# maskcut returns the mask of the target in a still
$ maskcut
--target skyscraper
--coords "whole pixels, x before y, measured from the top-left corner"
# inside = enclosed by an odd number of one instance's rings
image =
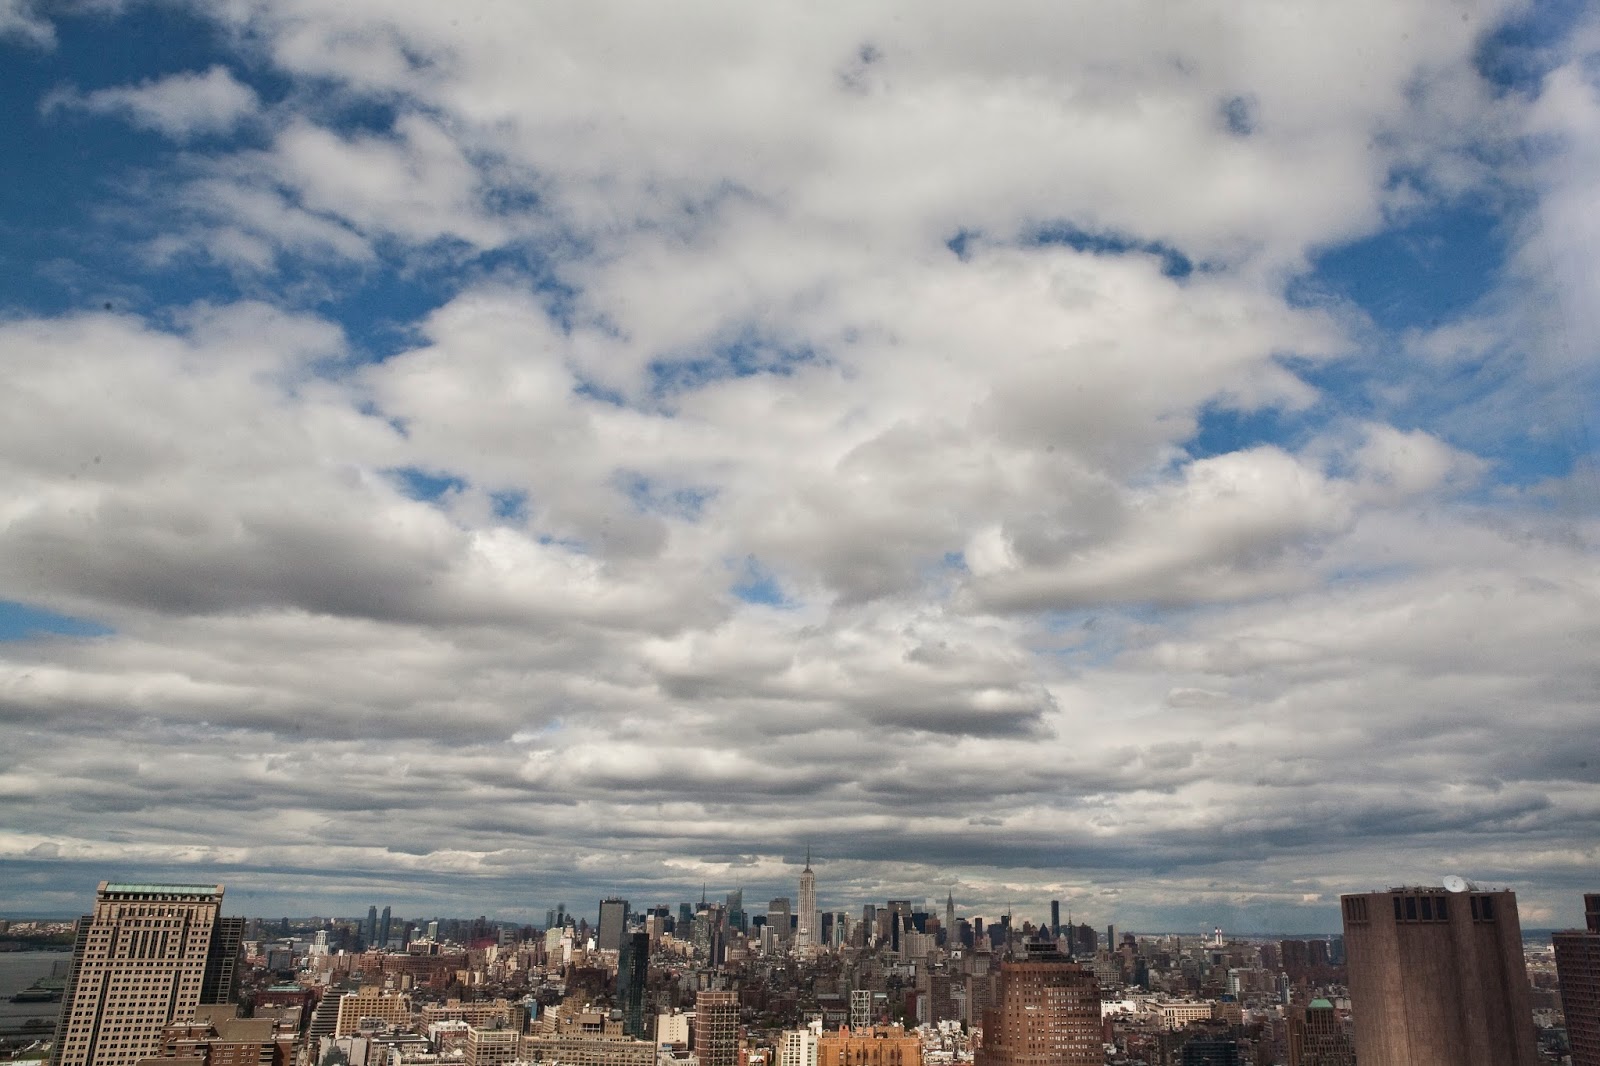
[[[767,910],[767,926],[772,929],[777,943],[780,947],[789,943],[792,933],[791,925],[790,902],[786,896],[770,900]]]
[[[1537,1061],[1516,900],[1513,892],[1449,892],[1442,888],[1415,887],[1341,897],[1349,980],[1355,1027],[1355,1051],[1361,1066],[1410,1066],[1435,1063],[1451,1066],[1533,1066]]]
[[[391,907],[387,905],[382,909],[378,933],[377,946],[381,948],[387,948],[391,935]]]
[[[129,1066],[141,1059],[159,1055],[163,1029],[175,1019],[190,1019],[199,1005],[228,1003],[233,1000],[244,919],[221,917],[222,885],[99,883],[95,911],[79,920],[73,957],[52,1056],[52,1066]]]
[[[1572,1066],[1600,1066],[1600,893],[1585,894],[1586,929],[1555,933],[1553,939],[1562,1003],[1571,1050]]]
[[[621,950],[628,919],[629,907],[628,901],[616,898],[606,898],[599,903],[599,927],[596,939],[598,948],[617,951]]]
[[[694,1027],[694,1043],[700,1066],[735,1066],[738,1055],[738,1026],[739,1016],[738,993],[730,991],[700,991],[696,996]]]
[[[619,959],[617,993],[617,1004],[623,1014],[623,1032],[636,1039],[645,1039],[644,998],[648,976],[650,949],[650,933],[640,932],[625,938]]]
[[[797,947],[803,949],[818,946],[819,920],[816,901],[815,875],[811,868],[808,849],[806,863],[799,880]]]
[[[945,912],[945,925],[946,947],[952,949],[962,947],[956,923],[955,910],[953,900],[953,890],[948,890]]]
[[[366,945],[369,949],[376,946],[378,933],[378,913],[376,905],[370,905],[364,932],[364,938]]]
[[[1060,921],[1060,901],[1052,899],[1050,905],[1050,931],[1052,936],[1059,936],[1061,924]]]
[[[1001,964],[995,1007],[983,1012],[983,1044],[974,1066],[1097,1066],[1104,1062],[1098,982],[1093,975],[1054,950],[1053,945],[1028,944],[1026,959]]]

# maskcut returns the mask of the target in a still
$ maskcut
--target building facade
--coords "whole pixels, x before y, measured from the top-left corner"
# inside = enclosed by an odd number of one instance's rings
[[[817,1043],[817,1066],[922,1066],[922,1051],[920,1039],[897,1024],[888,1027],[847,1028],[823,1032]]]
[[[1553,939],[1562,1003],[1571,1050],[1572,1066],[1600,1066],[1600,893],[1585,894],[1586,929],[1555,933]]]
[[[1287,1018],[1289,1066],[1356,1066],[1353,1044],[1337,1011],[1328,999],[1317,998],[1304,1008],[1291,1008]]]
[[[623,1030],[627,1036],[637,1039],[647,1038],[644,1004],[650,956],[650,938],[647,932],[638,932],[625,937],[619,959],[616,1002],[623,1015]]]
[[[373,987],[339,996],[334,1034],[335,1039],[355,1034],[364,1027],[376,1023],[401,1029],[411,1024],[412,1002],[408,994]]]
[[[601,900],[599,907],[599,923],[595,946],[603,950],[621,951],[628,920],[629,906],[628,901],[615,898]]]
[[[465,1044],[465,1066],[502,1066],[521,1058],[521,1035],[511,1029],[488,1029],[469,1027]]]
[[[778,1066],[819,1066],[819,1036],[812,1029],[787,1030],[781,1035],[778,1046]]]
[[[1341,897],[1357,1060],[1364,1066],[1534,1066],[1537,1060],[1516,898],[1513,892],[1451,892],[1435,887],[1415,887]]]
[[[693,1027],[694,1049],[702,1066],[736,1066],[738,1054],[739,1003],[737,993],[729,991],[702,991],[697,994]]]
[[[52,1054],[52,1066],[131,1066],[140,1059],[159,1056],[163,1032],[172,1021],[192,1018],[197,1007],[232,1002],[244,921],[220,916],[223,885],[99,883],[95,911],[79,920],[72,962]]]
[[[1050,948],[1030,944],[1026,960],[1004,962],[999,971],[995,1006],[983,1013],[983,1043],[974,1066],[1097,1066],[1104,1062],[1099,987],[1093,975]]]
[[[789,898],[773,898],[768,904],[766,926],[771,930],[777,946],[781,948],[791,943],[792,933],[791,912]]]

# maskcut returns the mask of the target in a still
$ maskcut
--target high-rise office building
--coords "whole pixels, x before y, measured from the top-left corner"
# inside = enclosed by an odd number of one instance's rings
[[[776,941],[780,947],[789,943],[792,935],[792,926],[789,898],[784,897],[771,899],[767,909],[767,926],[772,929]]]
[[[392,918],[391,907],[387,905],[382,910],[378,928],[377,946],[381,949],[387,948],[392,932]]]
[[[699,991],[696,998],[694,1025],[694,1043],[700,1066],[736,1066],[738,1055],[738,1028],[739,1016],[738,993],[730,991],[708,991]]]
[[[1049,944],[1028,944],[1025,960],[1002,963],[993,1007],[983,1013],[983,1045],[976,1058],[976,1066],[1099,1066],[1104,1060],[1098,983],[1093,973],[1068,960]]]
[[[889,916],[889,926],[886,932],[886,937],[892,950],[898,953],[901,949],[900,936],[901,932],[907,927],[911,912],[910,900],[887,900],[887,912]]]
[[[1585,894],[1586,929],[1557,932],[1553,939],[1563,1009],[1571,1052],[1572,1066],[1600,1066],[1600,893]]]
[[[1341,896],[1350,993],[1355,1026],[1355,1051],[1361,1066],[1534,1066],[1537,1058],[1515,893],[1507,891],[1469,891],[1453,892],[1429,886]]]
[[[628,920],[629,908],[628,901],[616,898],[606,898],[599,903],[599,927],[596,939],[598,949],[621,951]]]
[[[796,946],[803,949],[818,947],[820,927],[816,900],[815,875],[811,868],[809,850],[806,863],[799,880],[798,915],[798,927],[796,931]]]
[[[371,905],[363,931],[363,938],[368,949],[376,946],[378,934],[378,911],[376,905]]]
[[[651,941],[649,932],[638,932],[625,938],[619,960],[616,1003],[623,1013],[623,1030],[626,1035],[641,1040],[647,1037],[645,1029],[644,998],[647,984]]]
[[[1059,936],[1061,927],[1060,916],[1060,900],[1051,900],[1050,907],[1050,931],[1052,936]]]
[[[130,1066],[138,1060],[159,1055],[163,1030],[175,1019],[191,1019],[199,1006],[233,1002],[245,920],[221,917],[222,885],[99,883],[95,911],[79,920],[72,962],[52,1054],[52,1066]]]
[[[947,890],[947,898],[944,924],[945,930],[946,946],[952,949],[961,947],[957,926],[953,898],[953,890]]]

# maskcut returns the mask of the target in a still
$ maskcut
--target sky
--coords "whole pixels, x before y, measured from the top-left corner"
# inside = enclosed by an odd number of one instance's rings
[[[1524,926],[1580,925],[1580,893],[1600,889],[1600,468],[1600,19],[1587,4],[1469,0],[998,2],[439,4],[429,0],[0,0],[0,737],[0,910],[81,914],[101,878],[222,881],[231,913],[480,915],[538,921],[559,902],[584,915],[613,892],[641,906],[744,888],[747,901],[793,894],[809,846],[824,909],[954,896],[960,913],[1040,919],[1055,898],[1079,920],[1143,930],[1337,931],[1339,894],[1461,876],[1518,892]]]

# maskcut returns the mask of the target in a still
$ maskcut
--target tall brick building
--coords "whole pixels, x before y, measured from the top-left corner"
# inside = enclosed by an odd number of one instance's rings
[[[974,1066],[1100,1066],[1104,1061],[1099,989],[1094,975],[1053,950],[1052,946],[1029,944],[1026,960],[1004,962],[1000,969],[995,1006],[983,1013],[983,1044]]]
[[[1556,933],[1553,938],[1563,1008],[1570,1045],[1573,1066],[1600,1066],[1600,893],[1585,894],[1586,929]]]

